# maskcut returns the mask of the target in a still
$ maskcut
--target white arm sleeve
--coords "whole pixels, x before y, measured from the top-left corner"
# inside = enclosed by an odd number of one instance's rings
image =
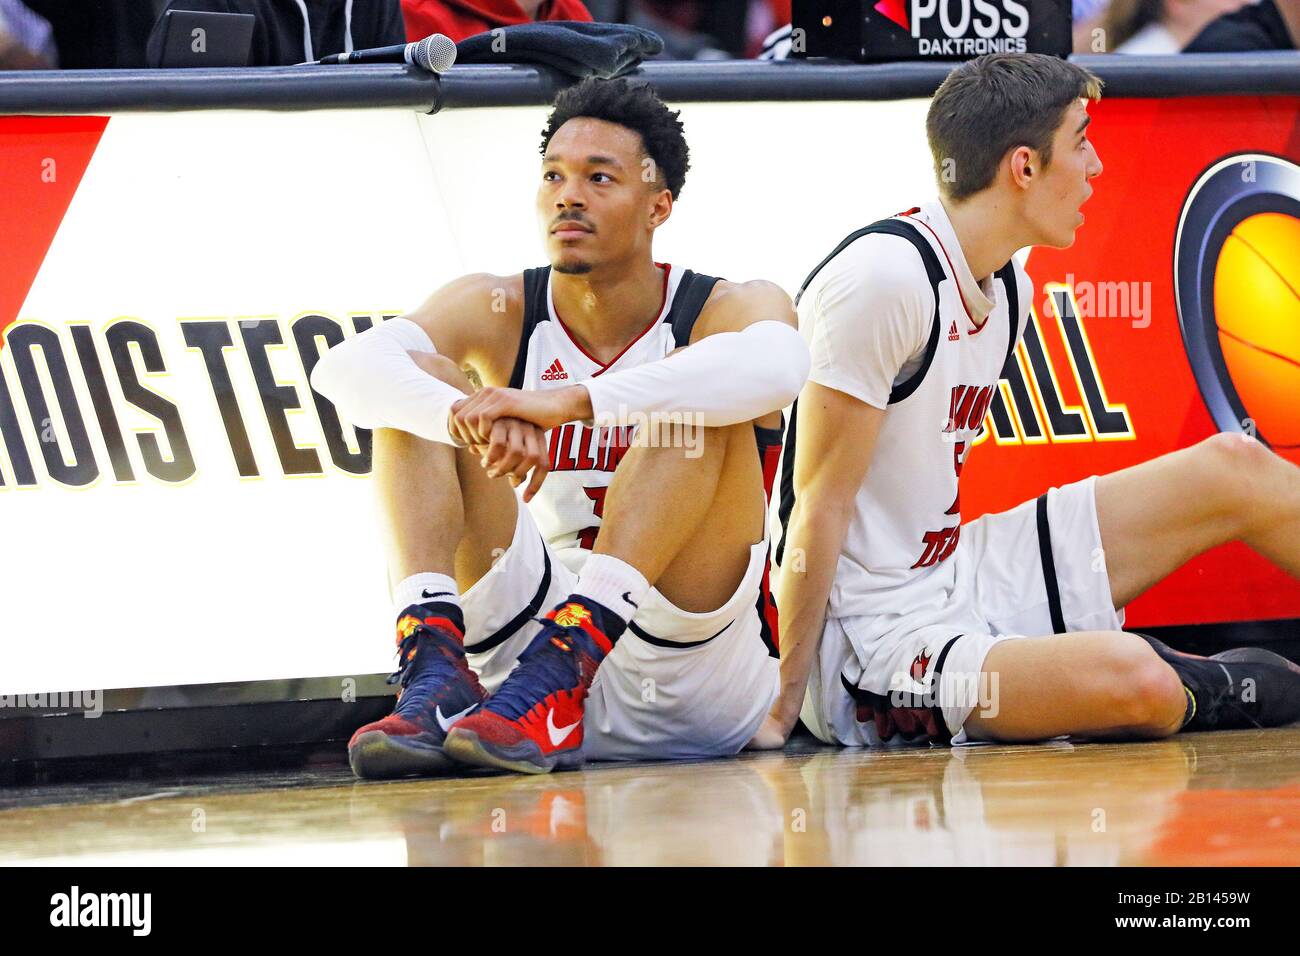
[[[408,352],[437,352],[428,334],[415,322],[401,317],[383,322],[331,348],[316,365],[311,376],[311,386],[332,402],[344,417],[359,427],[397,429],[428,440],[456,445],[449,432],[449,416],[453,403],[466,397],[460,390],[428,374],[413,361]]]
[[[589,393],[597,426],[629,425],[628,417],[659,413],[681,413],[693,416],[705,427],[720,427],[747,421],[787,406],[796,398],[809,372],[809,351],[798,331],[785,323],[765,319],[739,331],[708,336],[658,361],[594,378],[581,383]]]

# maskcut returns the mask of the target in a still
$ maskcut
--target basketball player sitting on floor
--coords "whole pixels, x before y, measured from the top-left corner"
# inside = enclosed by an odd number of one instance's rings
[[[1033,289],[1014,252],[1029,245],[1070,246],[1102,165],[1086,135],[1088,100],[1099,98],[1100,82],[1077,65],[1043,55],[992,54],[956,67],[928,108],[927,132],[937,171],[956,169],[939,200],[874,224],[848,237],[810,276],[797,299],[801,330],[811,344],[813,368],[791,419],[783,456],[778,602],[781,612],[782,691],[753,746],[780,746],[799,716],[824,741],[856,746],[885,740],[1034,741],[1065,734],[1094,738],[1158,738],[1180,731],[1278,725],[1300,719],[1300,669],[1269,651],[1239,648],[1208,659],[1176,652],[1151,638],[1122,631],[1122,607],[1194,556],[1227,541],[1241,540],[1289,572],[1300,576],[1300,471],[1255,440],[1225,434],[1122,471],[1065,485],[1011,510],[961,525],[958,479],[1002,371],[1024,330]]]
[[[438,772],[460,763],[539,773],[591,759],[682,758],[734,754],[754,735],[776,696],[779,668],[766,627],[767,538],[763,454],[779,447],[780,414],[806,380],[808,357],[788,295],[770,282],[732,283],[653,261],[651,239],[671,214],[689,164],[680,120],[648,88],[619,81],[586,81],[559,96],[545,132],[536,210],[551,265],[508,277],[475,274],[450,283],[412,314],[371,329],[332,349],[317,366],[311,383],[357,425],[374,428],[374,475],[388,534],[391,590],[397,608],[400,696],[393,715],[359,729],[348,746],[352,768],[362,778]],[[472,367],[486,387],[474,394],[463,367]]]

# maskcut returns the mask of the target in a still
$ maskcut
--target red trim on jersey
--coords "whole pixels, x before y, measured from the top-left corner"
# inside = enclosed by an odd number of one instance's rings
[[[770,573],[771,561],[770,556],[766,559],[760,585],[760,594],[758,600],[758,608],[765,624],[773,648],[779,655],[780,645],[780,634],[779,611],[771,592],[770,581]]]
[[[638,342],[656,328],[663,320],[667,302],[671,264],[654,263],[664,269],[663,286],[660,309],[655,319],[641,332],[636,336],[613,358],[608,362],[602,362],[586,350],[563,321],[552,297],[550,302],[560,326],[577,349],[600,368],[591,377],[596,377],[611,367]]]
[[[971,334],[977,334],[986,326],[991,315],[986,317],[983,323],[976,324],[971,314],[961,289],[960,283],[950,257],[940,238],[930,226],[923,220],[918,219],[915,221],[931,232],[944,254],[958,291],[961,302],[972,327]],[[911,212],[902,214],[911,218]]]

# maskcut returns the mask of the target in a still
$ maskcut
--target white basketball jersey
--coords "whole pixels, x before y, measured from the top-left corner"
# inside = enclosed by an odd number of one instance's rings
[[[525,313],[521,341],[510,386],[533,390],[565,387],[604,374],[660,360],[680,346],[688,344],[693,325],[718,279],[659,263],[664,278],[663,303],[658,315],[611,363],[600,363],[578,344],[555,309],[549,267],[525,271]],[[555,549],[591,549],[602,520],[605,494],[619,463],[631,444],[635,429],[628,427],[592,427],[573,421],[547,432],[550,473],[528,507],[545,540]]]
[[[961,533],[960,474],[1024,326],[1033,286],[1015,259],[980,284],[973,278],[941,204],[935,202],[874,224],[851,235],[809,276],[797,300],[801,330],[814,349],[812,380],[885,408],[885,416],[839,560],[830,597],[832,617],[908,612],[921,597],[952,590],[954,577],[950,561]],[[835,358],[865,342],[913,342],[919,337],[922,344],[907,356],[885,399],[865,381],[860,387],[854,377],[865,364]],[[797,411],[791,416],[783,458],[780,517],[783,530],[794,504],[793,474]],[[886,326],[873,329],[871,340],[857,334],[865,322]],[[829,283],[846,295],[822,295]]]

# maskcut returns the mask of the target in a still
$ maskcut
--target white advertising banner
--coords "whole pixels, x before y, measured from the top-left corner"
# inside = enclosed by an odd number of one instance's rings
[[[307,385],[310,367],[327,346],[416,305],[445,282],[467,272],[511,273],[543,262],[533,204],[546,109],[453,110],[432,116],[387,109],[289,113],[220,111],[82,118],[0,118],[0,184],[21,235],[1,243],[8,275],[0,281],[0,522],[0,694],[370,674],[393,667],[386,571],[368,476],[369,435],[355,430]],[[935,188],[923,129],[925,100],[882,103],[688,104],[682,108],[693,162],[679,205],[657,240],[656,258],[732,279],[769,278],[793,293],[812,266],[851,230],[927,199]]]

